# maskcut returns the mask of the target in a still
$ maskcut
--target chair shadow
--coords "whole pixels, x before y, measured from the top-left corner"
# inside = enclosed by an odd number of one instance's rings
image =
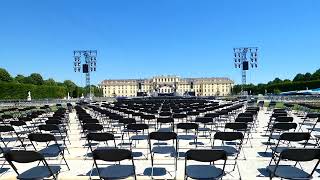
[[[153,170],[153,176],[165,176],[167,172],[165,168],[158,167],[154,167]],[[151,176],[152,174],[152,169],[153,168],[149,167],[145,169],[143,173],[144,176]]]
[[[270,152],[257,152],[258,155],[262,157],[266,157],[271,158],[272,157],[272,153]]]
[[[198,143],[193,142],[189,142],[189,145],[204,145],[204,143],[202,142],[196,142]]]
[[[0,174],[7,172],[7,171],[11,169],[9,168],[0,168]],[[1,177],[1,174],[0,176]],[[0,178],[0,179],[1,179],[2,178]]]
[[[141,152],[132,152],[133,157],[137,158],[138,157],[142,157],[143,155],[143,153]]]
[[[258,168],[260,169],[256,169],[258,170],[260,174],[256,176],[259,177],[269,177],[270,175],[267,169],[265,168]]]
[[[158,142],[153,144],[155,146],[164,146],[169,144],[165,142]]]

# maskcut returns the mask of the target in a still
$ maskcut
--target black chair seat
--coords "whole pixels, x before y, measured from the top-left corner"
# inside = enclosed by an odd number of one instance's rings
[[[302,179],[304,178],[309,179],[310,174],[300,169],[293,166],[287,165],[279,165],[277,168],[276,173],[275,171],[275,176],[284,178],[289,179]],[[274,172],[275,166],[276,165],[271,165],[273,166],[268,166],[267,169],[272,172]]]
[[[156,146],[152,148],[151,152],[159,154],[168,154],[175,153],[176,151],[174,146]]]
[[[222,169],[216,167],[211,165],[190,165],[186,167],[186,172],[187,176],[192,178],[195,179],[211,179],[219,177],[223,175],[224,174]]]
[[[59,150],[59,148],[56,144],[52,144],[54,145],[51,145],[45,148],[40,150],[39,153],[43,155],[45,157],[57,157],[60,153],[60,152],[64,150],[66,148],[62,146],[61,145]],[[61,151],[60,150],[61,148]]]
[[[119,179],[128,177],[134,175],[134,167],[131,165],[113,165],[103,168],[99,168],[100,173],[100,177],[107,179]]]
[[[179,140],[193,140],[197,138],[197,136],[195,135],[178,135],[177,138]]]
[[[36,166],[38,167],[34,167],[22,173],[17,176],[17,179],[23,179],[34,180],[38,180],[46,178],[53,176],[52,175],[48,168],[49,167],[43,166]],[[59,166],[49,166],[53,174],[57,174],[60,171],[61,167]]]
[[[130,137],[130,140],[147,140],[148,139],[148,135],[134,135]]]
[[[271,147],[272,151],[279,153],[280,153],[284,150],[289,148],[288,147]]]
[[[235,147],[229,146],[215,146],[211,149],[219,150],[223,150],[226,151],[227,155],[230,156],[231,156],[238,153],[238,151]]]

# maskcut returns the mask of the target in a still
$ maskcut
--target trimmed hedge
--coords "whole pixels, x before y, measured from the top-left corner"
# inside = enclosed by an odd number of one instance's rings
[[[7,83],[1,82],[0,85],[0,99],[27,99],[28,93],[30,90],[32,99],[45,99],[58,98],[62,98],[67,96],[67,88],[63,86],[52,86],[40,85],[42,86],[29,84],[11,83]]]
[[[268,93],[274,93],[292,91],[302,90],[311,89],[320,88],[320,80],[312,80],[314,81],[310,81],[290,82],[285,82],[281,83],[271,84],[245,85],[244,87],[244,91],[251,91],[252,94],[264,94],[266,89]],[[233,93],[236,94],[240,92],[241,92],[241,85],[235,85],[233,89]]]

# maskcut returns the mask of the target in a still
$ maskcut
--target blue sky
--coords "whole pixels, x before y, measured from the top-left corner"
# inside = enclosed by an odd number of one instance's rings
[[[173,74],[185,77],[229,77],[240,84],[241,78],[241,72],[233,66],[233,47],[254,46],[259,46],[259,67],[248,74],[248,82],[257,83],[270,81],[276,77],[292,79],[297,72],[313,72],[320,67],[320,60],[319,56],[320,48],[320,0],[314,0],[212,0],[90,0],[85,1],[75,0],[3,0],[0,5],[0,66],[5,68],[14,75],[21,74],[27,75],[33,72],[39,72],[46,78],[51,77],[59,81],[70,79],[81,85],[85,83],[83,74],[73,72],[73,49],[98,49],[98,71],[92,75],[93,82],[98,83],[104,79],[149,77],[164,74]]]

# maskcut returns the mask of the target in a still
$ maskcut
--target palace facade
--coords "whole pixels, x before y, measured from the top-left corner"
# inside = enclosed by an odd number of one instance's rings
[[[99,86],[103,89],[103,93],[104,97],[134,97],[142,93],[146,95],[156,96],[159,94],[169,94],[182,95],[191,94],[197,96],[224,96],[229,95],[234,84],[234,82],[228,78],[181,78],[177,76],[156,76],[150,79],[128,79],[108,80],[104,80]]]

